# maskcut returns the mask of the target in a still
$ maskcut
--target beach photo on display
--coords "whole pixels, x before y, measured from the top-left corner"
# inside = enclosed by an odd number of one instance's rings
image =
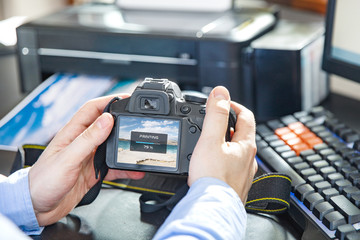
[[[141,165],[147,165],[159,167],[165,167],[176,168],[176,163],[178,152],[179,124],[180,126],[179,120],[149,118],[145,117],[120,116],[118,140],[118,151],[117,162],[121,163]]]

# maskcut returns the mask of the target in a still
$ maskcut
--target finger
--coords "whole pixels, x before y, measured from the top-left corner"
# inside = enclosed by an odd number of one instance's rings
[[[141,179],[145,176],[145,174],[144,172],[126,171],[110,169],[109,170],[105,178],[105,180],[111,181],[111,180],[128,178],[136,180]]]
[[[253,113],[249,110],[243,106],[237,103],[233,102],[231,102],[231,106],[232,108],[235,112],[237,117],[237,121],[235,127],[235,132],[232,138],[232,142],[237,142],[246,140],[255,141],[255,121]]]
[[[230,96],[228,90],[224,87],[219,86],[213,89],[209,96],[207,103],[206,110],[206,114],[204,120],[201,137],[206,139],[225,141],[225,134],[228,126],[228,122],[230,106]]]
[[[55,144],[59,143],[65,146],[69,144],[78,136],[98,118],[102,114],[104,109],[111,99],[117,96],[122,98],[126,98],[130,96],[129,94],[122,94],[118,95],[112,95],[94,99],[88,102],[80,108],[70,121],[60,130],[52,142]]]
[[[110,133],[114,124],[114,119],[110,113],[104,113],[99,117],[97,118],[93,124],[92,124],[81,134],[69,145],[64,149],[62,158],[70,161],[79,160],[80,162],[86,158],[83,156],[88,156],[92,154],[97,147],[106,140]]]

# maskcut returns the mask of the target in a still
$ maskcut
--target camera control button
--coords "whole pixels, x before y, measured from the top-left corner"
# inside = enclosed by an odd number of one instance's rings
[[[195,133],[197,132],[197,128],[195,126],[191,126],[189,129],[190,133],[194,134]]]
[[[185,94],[187,95],[184,95],[185,100],[189,102],[199,103],[200,104],[205,104],[207,100],[207,98],[199,96],[189,94]]]
[[[201,114],[205,114],[206,112],[205,108],[203,108],[199,110],[200,115]]]
[[[180,110],[183,114],[187,114],[191,111],[191,107],[187,105],[182,105],[184,106],[181,106]]]
[[[193,154],[188,154],[187,157],[187,158],[190,162],[192,155]]]

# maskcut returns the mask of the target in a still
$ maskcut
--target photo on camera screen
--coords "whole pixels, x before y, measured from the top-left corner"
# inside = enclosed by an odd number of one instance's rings
[[[179,128],[180,123],[178,120],[150,118],[146,117],[119,116],[118,152],[117,162],[121,163],[141,165],[147,165],[159,167],[165,167],[176,168],[178,152]]]

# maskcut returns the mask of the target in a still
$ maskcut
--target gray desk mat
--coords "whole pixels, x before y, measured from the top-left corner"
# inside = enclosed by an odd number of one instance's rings
[[[35,239],[113,239],[152,239],[158,228],[166,218],[167,214],[167,210],[153,214],[141,214],[138,200],[140,195],[139,193],[132,192],[115,189],[102,189],[97,199],[91,205],[76,208],[66,217],[62,219],[56,224],[46,227],[41,236],[33,237]],[[260,239],[264,240],[269,239],[288,240],[299,239],[301,236],[289,222],[281,217],[262,215],[248,214],[248,219],[245,239],[249,239],[253,240]]]

